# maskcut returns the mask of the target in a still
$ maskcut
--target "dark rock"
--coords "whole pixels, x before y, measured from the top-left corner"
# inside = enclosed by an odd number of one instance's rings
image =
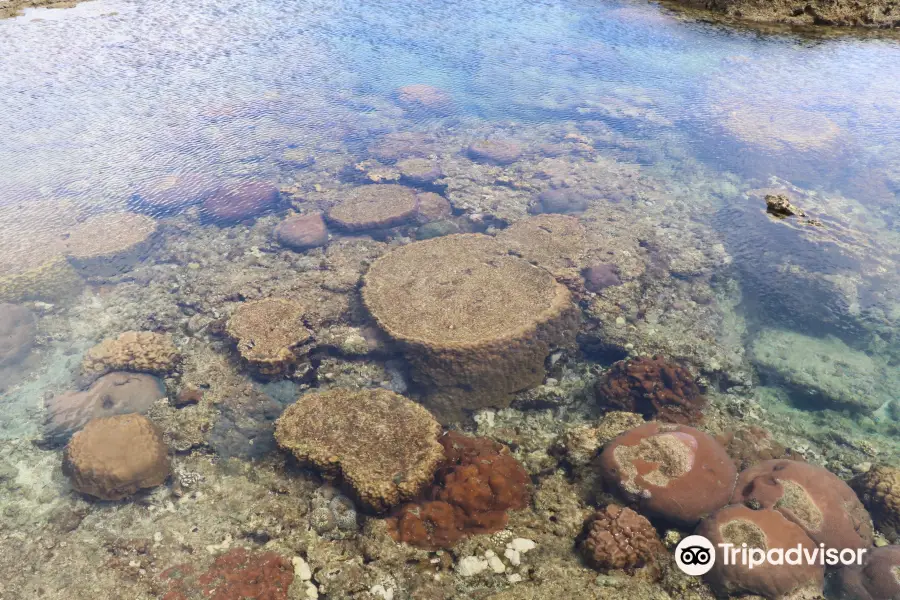
[[[537,200],[531,207],[531,212],[536,213],[578,214],[583,212],[588,208],[591,201],[594,197],[590,194],[571,188],[561,188],[548,190],[543,192],[538,195]]]
[[[786,195],[765,195],[765,201],[767,205],[767,212],[777,217],[783,218],[795,216],[806,217],[805,213],[793,205]]]
[[[582,273],[585,283],[585,288],[589,291],[597,293],[608,287],[620,285],[622,282],[619,276],[618,267],[612,264],[600,263],[584,268]]]
[[[203,203],[203,215],[207,220],[222,224],[231,224],[254,218],[277,207],[280,197],[278,188],[271,183],[256,181],[234,183],[220,188]]]

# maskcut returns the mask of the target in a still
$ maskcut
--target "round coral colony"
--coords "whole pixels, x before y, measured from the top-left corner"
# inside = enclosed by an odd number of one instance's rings
[[[842,600],[900,600],[900,546],[893,545],[877,548],[868,552],[861,565],[848,565],[841,569],[836,578],[836,590]]]
[[[144,416],[132,414],[93,419],[80,431],[74,434],[64,450],[62,469],[76,491],[104,500],[119,500],[135,494],[139,490],[158,486],[164,483],[170,472],[168,449],[157,426]]]
[[[716,548],[716,560],[707,578],[714,587],[723,594],[757,594],[771,600],[810,599],[821,596],[824,577],[824,566],[813,563],[790,564],[784,561],[780,564],[764,562],[751,567],[748,561],[741,561],[739,553],[745,551],[749,554],[753,550],[759,551],[799,549],[808,553],[816,550],[816,545],[801,528],[788,520],[776,511],[765,509],[757,510],[741,505],[731,505],[719,510],[702,521],[696,533],[707,538]],[[722,556],[722,552],[731,552],[729,557]]]
[[[621,434],[605,446],[600,456],[599,463],[603,477],[625,498],[638,504],[643,512],[678,525],[689,527],[696,525],[699,520],[726,505],[731,497],[736,478],[736,468],[724,448],[711,436],[689,426],[650,422]]]

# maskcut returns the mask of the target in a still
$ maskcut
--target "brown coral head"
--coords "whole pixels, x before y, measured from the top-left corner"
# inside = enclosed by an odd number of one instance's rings
[[[894,600],[900,597],[900,546],[885,546],[870,551],[866,554],[863,564],[844,567],[837,576],[837,591],[844,600],[881,600],[885,599]]]
[[[643,566],[654,566],[666,552],[656,531],[647,519],[629,508],[612,505],[599,510],[586,521],[584,536],[580,544],[580,549],[586,561],[594,568],[603,571],[622,569],[630,573]]]
[[[604,406],[612,410],[623,410],[640,413],[646,418],[681,424],[702,422],[702,411],[706,405],[706,400],[690,371],[679,365],[666,361],[662,356],[633,358],[615,363],[596,386],[597,400]]]
[[[644,511],[677,524],[688,526],[694,525],[704,516],[725,505],[731,496],[736,476],[735,467],[722,446],[707,434],[691,427],[650,422],[628,431],[607,444],[600,456],[599,464],[604,478],[628,500],[638,502]]]
[[[814,551],[817,547],[801,528],[787,520],[775,510],[754,510],[742,505],[730,505],[716,512],[702,521],[696,532],[710,540],[717,549],[718,556],[712,569],[706,577],[720,593],[737,595],[744,593],[756,594],[772,599],[820,597],[824,578],[824,567],[814,564],[789,564],[785,559],[781,565],[768,562],[751,568],[739,559],[724,560],[721,552],[740,551],[745,547],[765,551],[781,549],[787,550],[799,547],[807,551]]]
[[[788,460],[772,460],[763,462],[742,472],[739,477],[732,499],[732,503],[748,504],[778,511],[792,522],[798,525],[817,543],[823,543],[829,548],[866,548],[872,545],[874,533],[870,517],[853,491],[845,482],[826,469],[811,464]]]
[[[445,449],[445,459],[438,470],[433,485],[422,494],[425,500],[404,505],[388,519],[388,528],[395,540],[426,549],[448,548],[467,535],[489,533],[503,530],[508,520],[507,511],[525,508],[530,499],[529,478],[523,467],[509,452],[507,447],[485,438],[474,438],[450,431],[439,440]]]

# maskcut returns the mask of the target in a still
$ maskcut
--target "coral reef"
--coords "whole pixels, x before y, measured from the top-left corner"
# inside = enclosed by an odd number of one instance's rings
[[[311,502],[309,517],[311,526],[318,534],[326,539],[339,540],[358,534],[360,527],[358,514],[352,499],[342,494],[336,489],[330,486],[324,486],[317,490]]]
[[[409,158],[397,162],[396,166],[400,173],[401,178],[406,180],[415,185],[430,185],[443,176],[442,170],[438,164],[431,160],[420,158]]]
[[[452,209],[449,202],[442,196],[433,192],[423,192],[418,195],[417,219],[419,223],[427,223],[447,219],[452,216]]]
[[[289,375],[296,371],[303,375],[305,371],[299,367],[309,362],[307,356],[313,341],[313,334],[305,325],[303,319],[305,312],[304,306],[290,300],[279,298],[266,298],[266,299],[244,302],[237,307],[227,322],[225,330],[229,337],[234,341],[241,359],[256,373],[264,377]]]
[[[871,550],[865,555],[863,564],[847,566],[840,570],[837,577],[836,590],[840,598],[847,600],[897,600],[900,596],[900,546],[886,546]]]
[[[895,0],[775,0],[678,0],[687,5],[723,13],[728,16],[751,22],[768,23],[782,23],[798,26],[831,26],[877,28],[892,28],[900,26],[900,18],[897,13]]]
[[[208,221],[222,225],[226,225],[254,219],[258,216],[277,208],[280,201],[280,193],[278,188],[271,183],[259,181],[240,181],[223,186],[203,201],[202,208],[202,215]]]
[[[210,197],[218,187],[214,178],[196,173],[159,176],[143,182],[136,188],[131,200],[135,208],[156,216],[175,214],[192,205],[201,203]]]
[[[0,304],[0,367],[4,367],[14,365],[22,361],[30,352],[35,342],[36,326],[36,320],[34,314],[24,307],[11,304]]]
[[[422,113],[445,114],[453,110],[453,101],[451,95],[443,89],[427,84],[409,84],[396,89],[396,98],[399,104],[408,111],[415,113]]]
[[[388,390],[355,390],[334,388],[326,391],[309,393],[287,408],[277,422],[275,435],[279,446],[290,451],[299,459],[330,475],[339,476],[353,491],[362,504],[374,511],[382,511],[414,496],[429,483],[443,455],[441,445],[436,441],[441,427],[423,407]]]
[[[667,361],[659,355],[652,358],[642,357],[616,362],[596,385],[597,398],[601,406],[642,414],[645,418],[674,423],[688,424],[702,421],[702,411],[707,403],[689,370]]]
[[[737,561],[717,560],[707,578],[715,588],[724,594],[757,594],[772,600],[821,597],[824,577],[824,567],[816,564],[774,564],[766,563],[752,567]],[[716,546],[720,544],[732,544],[739,549],[743,546],[762,550],[795,548],[799,546],[810,552],[817,547],[801,528],[774,510],[755,510],[739,505],[732,505],[721,509],[703,520],[695,532],[707,538]]]
[[[418,242],[399,248],[375,261],[366,275],[362,294],[365,305],[381,329],[399,343],[412,367],[414,381],[424,389],[430,406],[441,420],[457,420],[464,409],[509,405],[512,393],[540,384],[544,377],[544,362],[552,348],[570,344],[577,328],[579,314],[567,289],[556,282],[549,273],[507,253],[494,239],[483,235],[459,234]]]
[[[410,221],[415,217],[418,201],[415,190],[404,186],[393,184],[376,184],[356,187],[341,201],[327,212],[328,223],[348,231],[359,231],[388,228]]]
[[[119,500],[134,494],[140,489],[155,487],[164,483],[170,472],[168,449],[162,440],[162,432],[146,417],[134,414],[127,414],[91,420],[82,430],[74,434],[65,449],[62,469],[76,491],[104,500]]]
[[[867,471],[858,475],[851,480],[850,484],[871,514],[878,530],[895,543],[900,541],[900,469],[886,465],[876,465]]]
[[[93,347],[86,353],[82,362],[82,372],[90,374],[99,374],[119,370],[154,373],[164,375],[173,372],[181,360],[181,354],[169,335],[145,331],[127,331],[114,338],[110,338]]]
[[[562,215],[539,215],[518,221],[500,232],[496,237],[499,243],[508,248],[511,253],[551,272],[561,281],[570,285],[580,282],[579,273],[580,262],[585,254],[585,233],[583,227],[576,218]]]
[[[605,414],[597,426],[586,425],[575,427],[567,431],[563,439],[565,452],[570,463],[576,467],[582,467],[590,463],[601,447],[611,440],[625,432],[644,424],[644,419],[640,414],[620,411],[612,411]]]
[[[601,571],[616,569],[623,569],[631,573],[638,568],[654,565],[666,551],[656,531],[647,519],[630,509],[616,505],[608,505],[591,516],[585,524],[585,536],[580,545],[581,552],[588,564]]]
[[[274,228],[274,235],[277,241],[282,245],[297,251],[302,251],[312,248],[323,246],[328,243],[328,231],[322,215],[317,213],[302,215],[295,215],[287,217]]]
[[[735,430],[730,430],[716,436],[717,441],[725,447],[739,471],[743,470],[763,461],[781,459],[802,460],[801,456],[787,448],[770,436],[769,432],[759,426],[751,425],[751,426]]]
[[[388,519],[388,528],[395,540],[426,549],[450,548],[467,535],[490,533],[502,530],[508,521],[507,511],[526,508],[529,498],[529,477],[519,462],[511,456],[507,447],[485,438],[473,438],[451,431],[440,439],[446,456],[436,472],[433,485],[424,491],[422,501],[403,505]]]
[[[474,142],[468,146],[467,151],[468,155],[472,160],[497,165],[508,165],[518,160],[521,156],[523,152],[522,146],[514,141],[501,139],[487,139]]]
[[[842,131],[833,121],[823,114],[815,112],[774,105],[757,106],[750,104],[729,107],[724,116],[723,127],[732,135],[744,142],[757,146],[770,152],[787,154],[792,152],[823,151],[835,147]]]
[[[709,435],[691,427],[650,422],[628,431],[616,438],[604,447],[599,462],[604,478],[627,499],[639,503],[642,512],[665,519],[678,525],[692,526],[705,516],[727,504],[734,489],[736,470],[724,448]],[[697,490],[703,490],[703,494],[697,494]]]
[[[750,505],[779,511],[788,519],[802,528],[813,541],[824,544],[829,548],[866,548],[872,545],[874,535],[871,518],[851,488],[838,477],[826,469],[806,463],[787,460],[770,460],[758,464],[740,473],[731,502]]]
[[[155,401],[166,397],[165,384],[159,379],[151,375],[123,372],[111,372],[99,378],[85,391],[70,391],[52,397],[45,402],[46,413],[45,430],[46,439],[54,443],[63,442],[93,419],[133,413],[142,414],[147,413]]]
[[[28,202],[11,203],[0,206],[0,229],[5,233],[0,238],[0,302],[18,303],[26,300],[41,299],[57,302],[72,295],[83,287],[83,282],[65,257],[65,237],[68,231],[77,224],[78,210],[67,202],[33,200]],[[54,215],[53,219],[48,219],[47,215]]]
[[[196,597],[213,600],[240,600],[251,598],[258,600],[289,600],[289,590],[294,579],[294,570],[290,561],[273,552],[252,553],[243,548],[235,548],[219,556],[205,572],[197,574],[194,566],[190,564],[178,565],[165,570],[158,576],[167,586],[167,592],[162,596],[162,600],[190,600]]]
[[[65,241],[65,252],[70,262],[77,271],[84,276],[111,277],[122,274],[130,270],[146,256],[152,247],[158,227],[156,220],[149,216],[127,212],[102,214],[88,219],[70,230]]]
[[[877,409],[889,399],[888,384],[884,366],[863,352],[854,350],[835,337],[820,339],[788,331],[765,329],[757,336],[752,345],[752,360],[763,375],[772,380],[786,385],[796,393],[799,403],[815,409],[824,404],[835,409],[848,409],[859,412],[868,413]]]

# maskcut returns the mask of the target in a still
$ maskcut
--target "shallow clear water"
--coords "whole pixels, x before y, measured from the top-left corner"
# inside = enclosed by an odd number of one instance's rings
[[[97,0],[64,10],[35,10],[0,22],[0,208],[49,199],[56,208],[18,219],[0,214],[7,240],[0,268],[17,263],[16,248],[29,248],[27,227],[60,232],[94,213],[140,208],[134,193],[164,175],[185,174],[276,183],[301,212],[326,208],[348,189],[394,166],[372,148],[388,134],[418,132],[444,169],[444,181],[423,187],[441,192],[453,205],[456,226],[494,234],[535,211],[542,191],[569,188],[586,197],[594,244],[610,244],[611,279],[634,284],[634,296],[603,294],[576,364],[608,363],[634,349],[665,352],[703,372],[712,390],[742,394],[757,384],[764,391],[731,411],[736,419],[762,409],[797,435],[828,446],[843,428],[884,443],[880,459],[896,462],[900,382],[900,40],[887,36],[809,37],[712,26],[643,2],[498,0],[284,1],[199,0],[192,2]],[[188,209],[159,216],[166,247],[120,277],[93,277],[83,295],[42,295],[22,301],[40,317],[35,351],[14,368],[0,364],[0,440],[37,440],[43,435],[44,400],[78,385],[82,354],[101,339],[131,328],[174,332],[190,356],[185,373],[199,364],[217,374],[196,344],[240,301],[282,292],[307,293],[289,280],[331,272],[302,300],[315,308],[308,324],[319,337],[341,319],[365,330],[350,307],[328,305],[356,292],[356,271],[380,253],[353,236],[334,234],[333,243],[363,244],[356,251],[289,253],[270,240],[275,220],[218,227]],[[251,383],[270,403],[250,410],[228,405],[214,427],[213,455],[259,458],[274,450],[270,423],[309,383]],[[354,371],[325,353],[313,386],[345,381],[406,391],[404,367],[377,354],[371,371]],[[492,172],[467,160],[466,145],[484,137],[512,138],[526,148],[524,157]],[[429,84],[449,93],[452,108],[438,111],[404,110],[396,90],[411,84]],[[781,223],[765,213],[765,194],[784,193],[817,224],[794,217]],[[426,234],[404,230],[392,236],[397,244]],[[291,152],[315,155],[314,165],[289,158]],[[581,298],[586,314],[594,296]],[[628,261],[643,251],[639,268]]]

